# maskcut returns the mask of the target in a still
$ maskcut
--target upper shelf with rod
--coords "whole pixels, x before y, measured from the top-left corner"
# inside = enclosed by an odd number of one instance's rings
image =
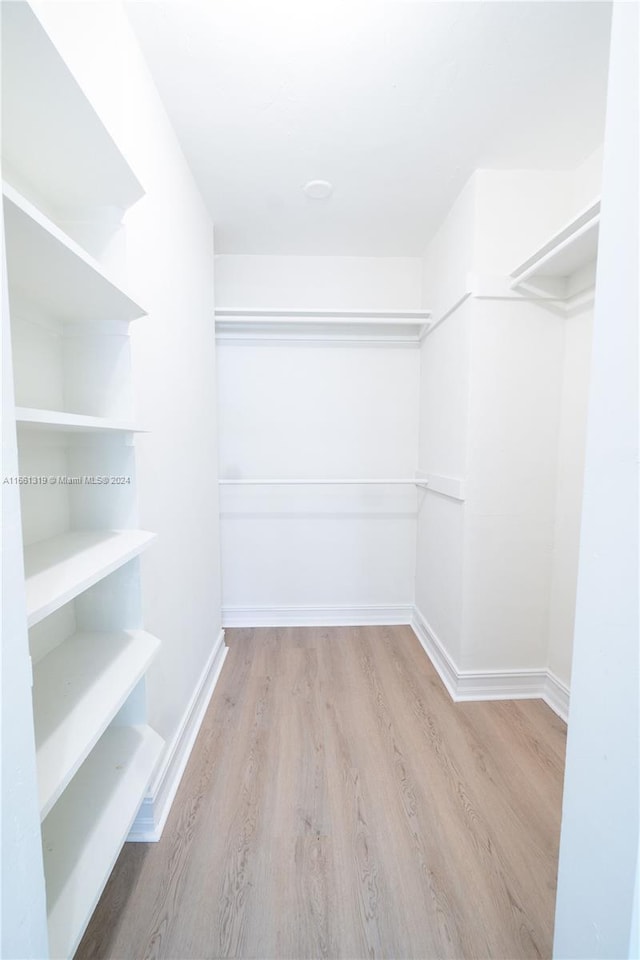
[[[216,320],[216,335],[219,340],[296,340],[344,342],[367,342],[419,344],[429,328],[432,314],[426,310],[328,310],[281,308],[232,308],[218,307],[215,312]]]

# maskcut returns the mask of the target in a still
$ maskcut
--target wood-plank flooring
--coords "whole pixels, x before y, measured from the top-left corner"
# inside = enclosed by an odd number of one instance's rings
[[[453,704],[410,627],[333,627],[227,630],[229,653],[162,838],[158,844],[126,844],[78,951],[77,958],[116,958],[120,960],[208,958],[351,958],[494,958],[551,957],[566,726],[540,701]]]

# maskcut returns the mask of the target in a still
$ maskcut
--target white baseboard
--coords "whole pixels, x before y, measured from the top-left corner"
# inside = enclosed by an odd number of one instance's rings
[[[566,722],[569,708],[569,688],[546,668],[484,671],[471,671],[459,670],[440,639],[419,610],[414,607],[411,622],[412,628],[454,702],[511,699],[543,699],[552,710]]]
[[[562,719],[568,723],[570,697],[570,688],[551,671],[549,669],[547,673],[543,698],[550,708]]]
[[[520,669],[516,670],[472,671],[460,671],[458,678],[456,700],[462,701],[512,699],[537,699],[543,697],[546,675],[546,671],[542,669]]]
[[[419,641],[440,677],[449,694],[455,702],[457,698],[458,671],[453,661],[437,636],[418,609],[414,607],[410,624]]]
[[[412,604],[384,606],[327,606],[257,607],[222,607],[222,622],[224,627],[327,626],[334,625],[344,626],[375,625],[410,625],[413,609]]]
[[[157,842],[160,838],[198,733],[222,668],[227,652],[224,642],[224,629],[219,634],[192,696],[174,736],[168,745],[148,792],[142,803],[127,840],[131,842]]]

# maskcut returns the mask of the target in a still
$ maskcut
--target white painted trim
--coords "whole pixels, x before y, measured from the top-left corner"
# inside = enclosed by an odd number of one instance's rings
[[[414,607],[410,625],[439,675],[453,702],[528,699],[542,699],[562,720],[567,721],[569,702],[569,688],[547,668],[534,668],[509,670],[475,671],[459,670],[442,642],[418,608]]]
[[[457,692],[458,672],[456,666],[438,637],[419,610],[414,605],[410,624],[416,636],[440,677],[453,701],[457,701]]]
[[[569,686],[559,679],[551,670],[547,670],[547,673],[543,698],[549,707],[562,719],[568,723],[570,700],[570,690]]]
[[[160,839],[173,802],[228,651],[224,643],[224,629],[221,630],[174,736],[167,746],[146,797],[142,803],[127,840],[131,842],[156,842]]]
[[[376,606],[268,606],[262,607],[254,606],[222,607],[222,621],[224,627],[254,627],[356,625],[410,625],[413,608],[411,604],[402,605]]]
[[[542,699],[546,680],[546,669],[527,669],[484,671],[460,671],[458,675],[457,692],[455,699],[459,702],[465,701],[515,699]]]

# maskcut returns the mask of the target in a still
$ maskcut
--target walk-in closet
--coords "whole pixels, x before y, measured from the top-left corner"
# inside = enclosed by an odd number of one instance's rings
[[[102,960],[256,958],[637,958],[638,810],[638,4],[622,2],[502,2],[215,0],[211,2],[2,0],[2,958]]]

